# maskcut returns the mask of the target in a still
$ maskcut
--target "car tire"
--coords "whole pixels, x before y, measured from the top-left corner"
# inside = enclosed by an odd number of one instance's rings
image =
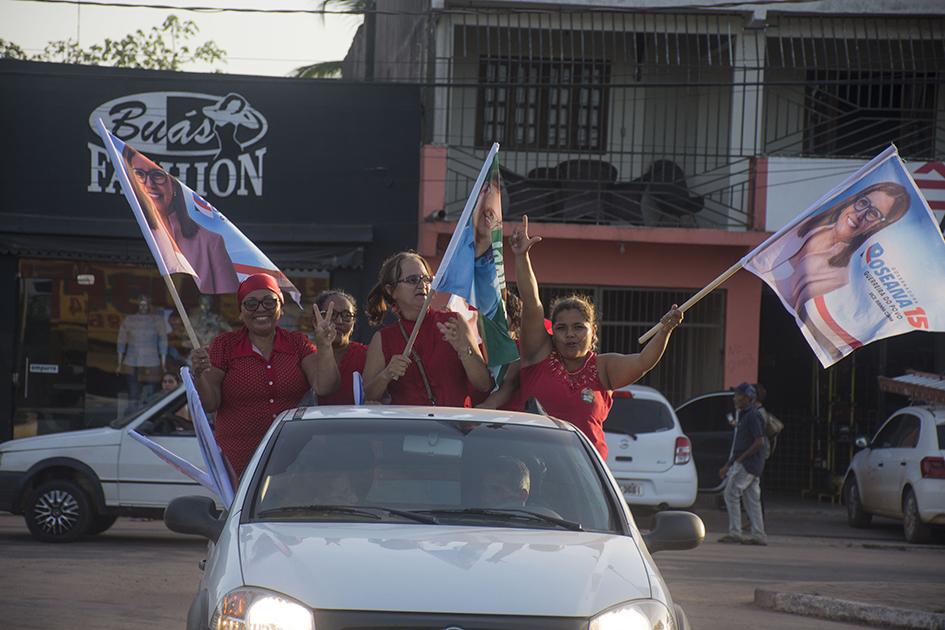
[[[94,518],[91,501],[83,489],[73,481],[66,479],[54,479],[40,484],[30,493],[24,512],[24,517],[28,528],[32,536],[39,541],[64,543],[74,541],[88,533]]]
[[[903,497],[903,526],[904,536],[907,542],[915,544],[925,543],[930,541],[932,532],[930,526],[922,522],[920,518],[916,496],[911,488],[907,488]]]
[[[109,529],[117,520],[117,515],[101,514],[97,514],[94,518],[87,534],[94,535],[101,534]]]
[[[850,477],[846,483],[844,491],[844,496],[846,505],[848,525],[854,528],[865,528],[871,525],[872,514],[866,512],[862,503],[857,482],[855,477]]]

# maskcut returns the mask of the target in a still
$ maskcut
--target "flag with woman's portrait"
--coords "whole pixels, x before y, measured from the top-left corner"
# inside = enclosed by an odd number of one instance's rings
[[[123,191],[162,276],[180,273],[192,276],[200,292],[206,294],[235,293],[240,281],[255,273],[266,273],[275,277],[283,291],[298,303],[301,293],[277,266],[232,223],[210,203],[145,155],[111,134],[99,119],[98,129]]]
[[[827,367],[869,342],[913,331],[945,331],[945,242],[928,204],[900,158],[893,145],[824,196],[742,259],[741,264],[768,284],[794,318],[823,366]]]
[[[504,264],[501,181],[499,171],[498,144],[494,144],[481,169],[432,283],[433,291],[452,293],[449,305],[451,310],[467,315],[471,306],[475,311],[478,331],[483,342],[487,362],[497,383],[501,382],[501,369],[519,358],[518,349],[509,332],[509,323],[505,305],[506,291]]]

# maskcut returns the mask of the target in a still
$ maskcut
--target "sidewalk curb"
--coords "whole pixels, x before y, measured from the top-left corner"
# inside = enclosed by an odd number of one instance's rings
[[[840,621],[851,621],[886,627],[927,629],[932,630],[945,630],[945,614],[936,613],[878,605],[794,592],[782,592],[756,588],[754,602],[756,606],[776,611]]]

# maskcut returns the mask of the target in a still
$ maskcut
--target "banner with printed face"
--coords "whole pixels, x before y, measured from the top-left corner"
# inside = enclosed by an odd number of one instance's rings
[[[761,278],[776,292],[791,315],[825,368],[869,342],[913,331],[945,331],[945,242],[929,207],[893,146],[890,147],[742,259],[744,267]]]
[[[99,120],[99,130],[123,190],[162,275],[184,273],[193,277],[200,292],[207,294],[233,294],[242,280],[251,274],[266,273],[275,277],[283,291],[298,303],[301,293],[273,262],[265,255],[212,205],[149,158],[113,136]]]
[[[432,283],[432,290],[453,294],[448,307],[470,319],[467,306],[476,310],[478,328],[485,350],[487,362],[498,384],[500,368],[519,358],[517,346],[510,336],[506,301],[507,289],[505,279],[503,245],[503,220],[498,145],[494,144],[485,161]]]

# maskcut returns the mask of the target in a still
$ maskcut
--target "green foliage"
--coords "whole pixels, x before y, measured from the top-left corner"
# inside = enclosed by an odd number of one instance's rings
[[[226,54],[215,42],[209,41],[194,48],[187,44],[200,31],[192,20],[180,20],[176,15],[169,15],[160,26],[153,27],[147,33],[139,29],[118,40],[107,39],[101,44],[95,44],[83,50],[74,39],[51,41],[41,53],[28,57],[20,47],[13,43],[0,40],[0,57],[52,62],[161,70],[182,70],[184,65],[193,62],[213,63],[217,61],[225,62]]]
[[[342,74],[342,61],[330,61],[320,62],[295,68],[289,75],[296,78],[340,78]]]

